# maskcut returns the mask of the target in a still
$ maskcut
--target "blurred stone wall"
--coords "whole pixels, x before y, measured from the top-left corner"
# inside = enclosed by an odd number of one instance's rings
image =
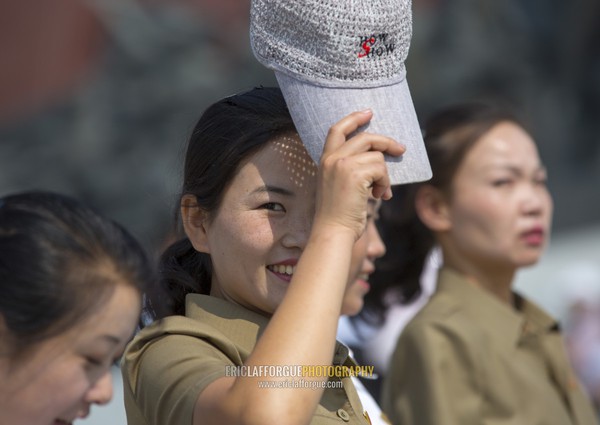
[[[0,127],[0,193],[32,189],[49,189],[74,195],[88,202],[128,227],[151,249],[159,248],[171,230],[172,212],[177,199],[186,140],[201,112],[210,104],[223,96],[261,84],[274,85],[274,77],[254,60],[248,48],[247,28],[229,28],[204,17],[201,10],[195,16],[191,7],[171,2],[144,4],[129,0],[100,0],[86,5],[98,20],[104,33],[103,49],[95,60],[93,69],[71,88],[30,113]],[[231,41],[232,32],[237,32],[239,39]]]
[[[177,196],[186,139],[201,111],[216,99],[259,84],[275,85],[274,77],[251,56],[247,32],[248,0],[173,0],[169,1],[135,0],[4,0],[0,6],[14,14],[0,13],[0,51],[14,51],[41,27],[31,24],[40,15],[40,25],[57,16],[65,16],[64,30],[74,33],[64,40],[74,40],[86,33],[94,49],[80,52],[87,67],[77,68],[79,77],[60,82],[63,87],[29,108],[23,108],[3,119],[0,107],[0,194],[34,188],[55,190],[77,196],[129,227],[150,249],[158,249],[167,237]],[[457,100],[498,97],[515,105],[528,121],[549,170],[549,183],[556,200],[555,230],[600,221],[600,139],[600,2],[593,0],[414,0],[414,36],[407,64],[409,85],[421,120],[440,107]],[[36,37],[37,50],[23,44],[19,58],[24,63],[40,52],[48,53],[32,65],[24,66],[34,83],[53,69],[71,64],[59,55],[59,40],[48,31]],[[24,83],[23,97],[12,82],[28,75],[5,72],[18,62],[8,55],[0,55],[0,101],[12,93],[15,103],[34,89],[32,82]],[[40,11],[44,4],[78,8],[91,23],[82,28],[81,18]],[[17,37],[9,33],[11,26],[28,30]],[[78,22],[80,27],[71,28],[69,22]]]
[[[407,63],[408,79],[420,119],[443,105],[465,99],[498,99],[515,107],[536,139],[542,157],[549,171],[549,186],[555,200],[554,230],[578,227],[600,222],[600,77],[600,2],[596,0],[414,0],[413,40]]]

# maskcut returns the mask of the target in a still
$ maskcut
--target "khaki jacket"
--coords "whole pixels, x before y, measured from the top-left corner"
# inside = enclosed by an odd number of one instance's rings
[[[192,294],[186,297],[186,316],[171,316],[144,328],[127,347],[122,364],[126,413],[129,425],[191,425],[194,407],[200,392],[213,381],[232,373],[232,366],[242,366],[251,353],[268,322],[268,318],[221,299],[204,295]],[[310,424],[368,424],[368,414],[364,413],[357,394],[350,378],[329,378],[339,384],[334,388],[327,388]],[[344,345],[338,343],[332,365],[343,366],[356,366]],[[286,423],[285,418],[273,418],[272,424]],[[294,376],[288,379],[298,381],[302,377]]]
[[[398,341],[383,388],[382,407],[394,424],[409,425],[592,425],[597,423],[592,406],[582,389],[569,363],[557,323],[537,306],[516,294],[517,308],[512,308],[484,290],[469,283],[458,274],[448,269],[441,269],[438,281],[438,289],[429,302],[405,328]]]

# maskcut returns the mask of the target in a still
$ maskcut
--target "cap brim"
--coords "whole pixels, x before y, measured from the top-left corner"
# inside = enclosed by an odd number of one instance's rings
[[[307,83],[277,71],[275,74],[300,137],[314,161],[318,164],[329,128],[342,118],[353,112],[367,109],[371,109],[375,115],[368,125],[361,128],[370,132],[385,135],[406,146],[406,152],[400,157],[385,157],[392,185],[424,181],[433,177],[418,121],[406,80],[404,78],[400,83],[379,87],[363,88],[340,88],[319,86]]]

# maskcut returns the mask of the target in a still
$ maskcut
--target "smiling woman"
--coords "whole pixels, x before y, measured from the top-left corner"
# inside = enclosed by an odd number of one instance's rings
[[[88,415],[91,404],[106,404],[112,397],[110,367],[120,356],[125,345],[132,336],[139,314],[142,292],[152,280],[151,268],[141,247],[123,228],[70,198],[53,193],[31,192],[10,195],[0,199],[0,383],[0,424],[50,425],[67,424]]]
[[[387,137],[354,131],[372,118],[370,110],[351,114],[331,127],[318,170],[299,138],[279,88],[259,88],[218,101],[202,115],[188,143],[181,200],[178,205],[184,232],[182,239],[168,248],[162,257],[163,296],[153,301],[153,307],[166,300],[169,314],[142,330],[127,348],[123,364],[125,403],[129,425],[255,423],[318,424],[341,420],[354,424],[366,424],[368,414],[363,410],[350,377],[305,376],[238,376],[227,373],[238,366],[269,370],[271,366],[291,366],[292,370],[327,365],[342,367],[355,365],[346,348],[335,340],[338,318],[341,313],[354,314],[362,305],[364,289],[357,291],[354,285],[372,271],[370,262],[384,251],[379,239],[369,243],[376,233],[373,222],[378,198],[388,199],[391,192],[383,152],[399,156],[405,149]]]
[[[192,244],[197,251],[209,254],[215,272],[211,282],[211,294],[259,313],[270,315],[281,302],[292,278],[301,249],[305,245],[311,226],[310,222],[315,206],[316,165],[312,162],[297,135],[284,133],[250,157],[235,176],[229,189],[224,193],[219,213],[208,221],[206,212],[200,209],[193,194],[183,195],[184,226]],[[277,250],[273,247],[280,238],[282,247]],[[300,173],[296,171],[302,163],[306,169]]]

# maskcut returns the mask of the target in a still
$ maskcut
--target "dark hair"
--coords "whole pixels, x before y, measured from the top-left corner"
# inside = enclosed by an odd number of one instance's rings
[[[10,341],[11,351],[9,355],[14,357],[24,352],[36,343],[64,332],[99,309],[117,285],[130,285],[142,293],[153,278],[152,269],[142,248],[127,231],[114,222],[99,215],[88,207],[69,197],[49,192],[25,192],[6,196],[0,200],[0,313],[8,334],[1,337]]]
[[[181,196],[191,194],[195,196],[200,207],[211,217],[219,208],[225,191],[243,162],[246,159],[276,137],[286,133],[296,132],[294,125],[281,92],[278,88],[265,88],[261,87],[222,99],[208,108],[200,118],[193,131],[188,143],[185,161],[182,192]],[[185,296],[189,293],[199,293],[208,294],[211,288],[212,266],[210,255],[195,251],[188,238],[184,237],[166,249],[161,257],[160,270],[164,314],[185,314]],[[179,222],[179,205],[177,205],[176,218],[177,233],[181,233]]]
[[[415,208],[415,198],[418,188],[424,185],[434,186],[447,196],[452,197],[454,176],[466,155],[479,139],[498,124],[507,121],[522,125],[515,116],[502,106],[488,103],[471,102],[458,104],[443,109],[431,116],[424,126],[424,141],[433,173],[432,179],[426,182],[393,187],[393,199],[382,204],[378,225],[387,250],[386,255],[378,261],[375,273],[371,276],[372,290],[365,298],[365,307],[360,315],[372,323],[381,324],[388,306],[396,302],[405,303],[414,299],[421,292],[420,279],[428,254],[435,245],[434,235],[418,218]]]

